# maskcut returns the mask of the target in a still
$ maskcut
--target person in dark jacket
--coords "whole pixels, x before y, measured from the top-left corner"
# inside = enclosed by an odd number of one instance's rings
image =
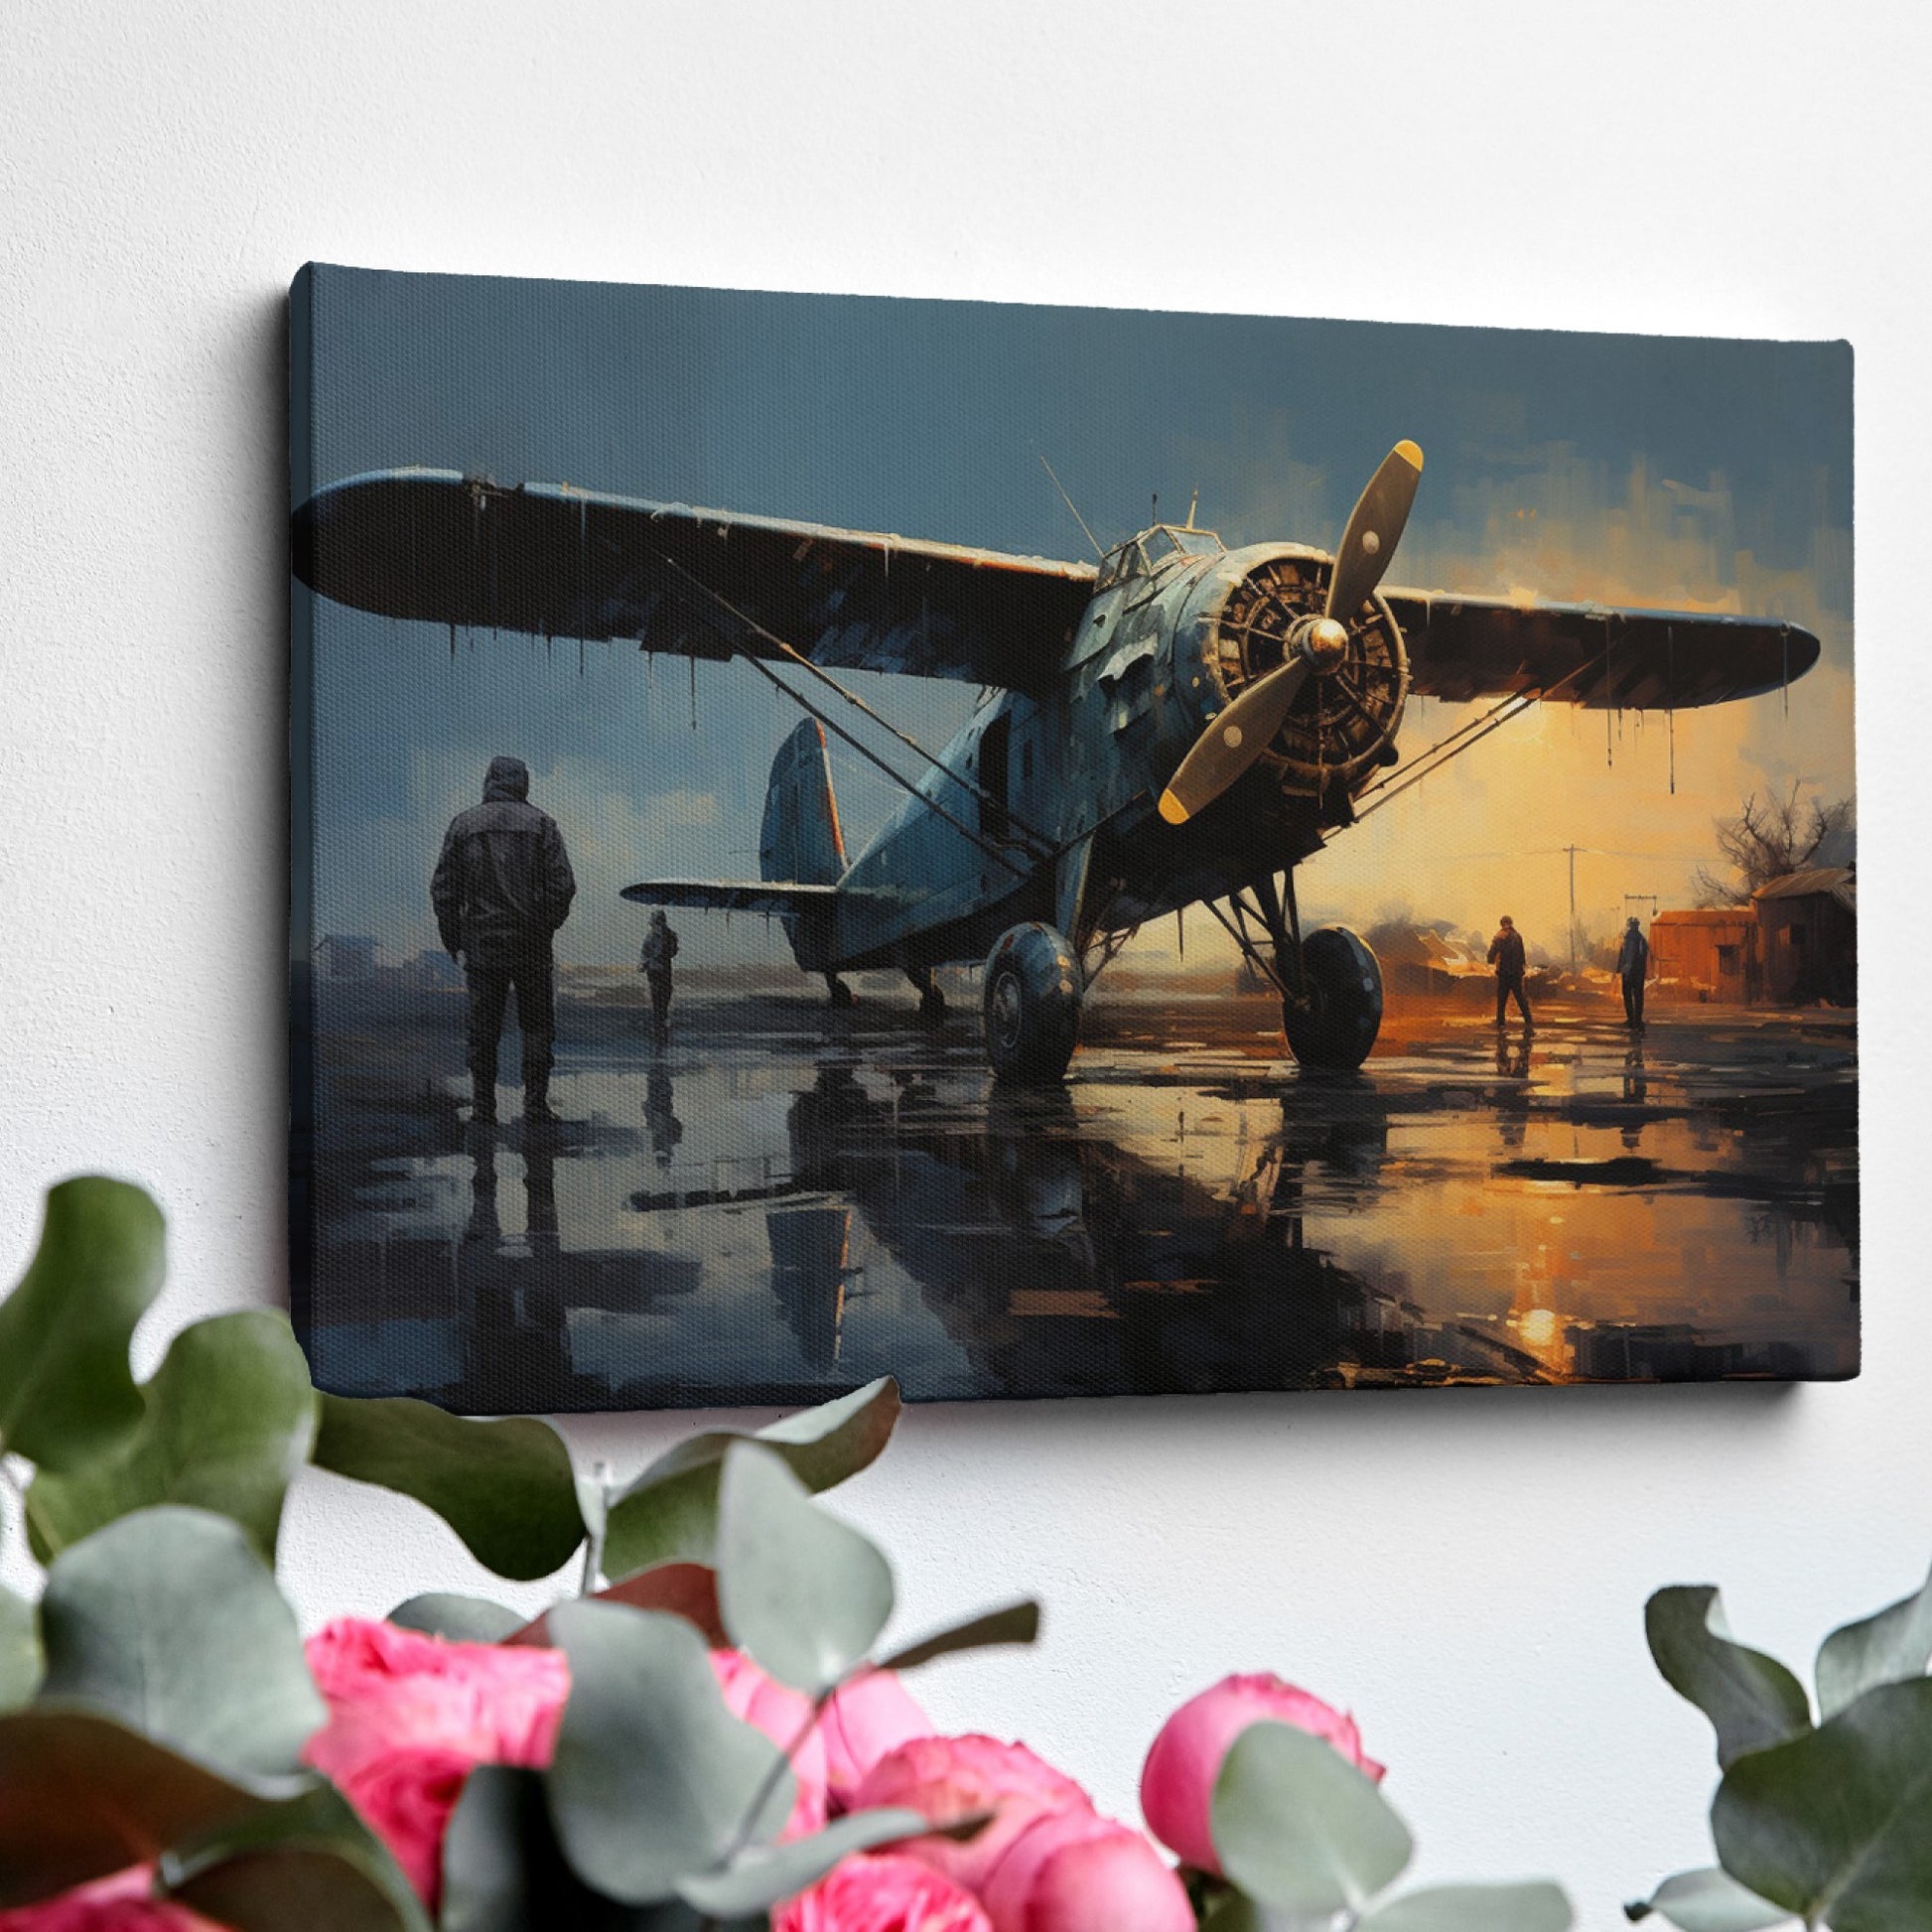
[[[431,899],[444,947],[464,965],[469,992],[468,1062],[473,1081],[475,1123],[494,1122],[496,1063],[506,1003],[513,990],[521,1041],[525,1123],[555,1123],[548,1099],[555,1029],[553,935],[566,919],[577,887],[556,821],[528,802],[529,772],[521,759],[497,756],[488,765],[482,802],[451,821],[431,884]]]
[[[660,1047],[668,1038],[668,1012],[673,990],[673,961],[679,946],[678,936],[669,925],[663,907],[652,909],[640,952],[638,969],[646,978],[652,1003],[654,1039]]]
[[[1488,947],[1487,960],[1496,968],[1496,1028],[1504,1028],[1508,1001],[1513,995],[1527,1030],[1534,1025],[1525,993],[1526,957],[1524,942],[1514,927],[1511,915],[1501,915],[1500,927]]]
[[[1633,916],[1628,919],[1621,943],[1616,969],[1620,978],[1627,1026],[1635,1030],[1643,1026],[1644,995],[1649,963],[1649,948],[1638,918]]]

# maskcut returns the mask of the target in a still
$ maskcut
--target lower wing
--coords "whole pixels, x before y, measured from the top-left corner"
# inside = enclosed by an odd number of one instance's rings
[[[621,889],[622,897],[641,904],[755,912],[782,916],[816,908],[829,910],[840,890],[836,885],[819,885],[788,882],[749,882],[674,880],[635,884]]]

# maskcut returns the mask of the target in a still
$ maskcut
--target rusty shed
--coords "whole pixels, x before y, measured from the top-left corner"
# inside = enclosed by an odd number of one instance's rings
[[[1758,922],[1752,906],[1663,910],[1657,914],[1650,927],[1651,965],[1657,998],[1743,1004],[1758,995]]]
[[[1857,906],[1854,868],[1806,868],[1770,882],[1753,895],[1765,996],[1775,1002],[1809,1004],[1824,1001],[1841,1006],[1855,1005],[1857,980]]]

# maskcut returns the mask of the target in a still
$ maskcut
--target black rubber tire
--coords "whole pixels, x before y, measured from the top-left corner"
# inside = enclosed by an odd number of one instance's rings
[[[1010,927],[994,947],[985,967],[983,1006],[986,1053],[998,1079],[1038,1084],[1056,1082],[1063,1076],[1076,1042],[1083,986],[1082,969],[1069,941],[1053,927],[1037,920]]]
[[[1353,1071],[1365,1061],[1379,1032],[1383,1011],[1383,989],[1379,964],[1364,939],[1348,928],[1330,925],[1308,935],[1303,944],[1303,963],[1311,1001],[1306,1009],[1284,1002],[1282,1023],[1289,1046],[1299,1064],[1310,1071]]]

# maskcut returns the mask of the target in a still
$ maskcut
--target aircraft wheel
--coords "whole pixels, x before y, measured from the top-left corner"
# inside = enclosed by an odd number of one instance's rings
[[[1045,1084],[1062,1078],[1077,1036],[1083,973],[1070,942],[1050,925],[1033,920],[1010,928],[995,945],[985,968],[984,1011],[986,1052],[997,1078]]]
[[[1307,1007],[1284,1001],[1283,1022],[1287,1041],[1299,1064],[1312,1071],[1352,1071],[1363,1063],[1377,1035],[1383,1011],[1382,977],[1374,953],[1358,935],[1345,927],[1329,926],[1311,933],[1303,943],[1303,962],[1310,998]]]

